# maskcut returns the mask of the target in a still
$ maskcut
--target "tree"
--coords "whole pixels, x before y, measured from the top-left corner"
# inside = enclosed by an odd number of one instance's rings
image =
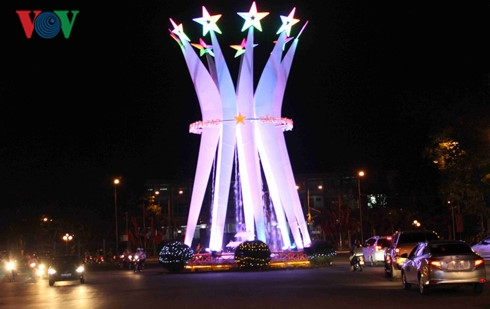
[[[479,233],[486,233],[489,227],[484,226],[490,215],[490,117],[488,111],[475,105],[467,106],[467,112],[461,112],[448,116],[446,124],[436,129],[435,133],[430,136],[430,142],[425,151],[425,157],[435,163],[440,175],[439,193],[443,201],[449,201],[451,206],[456,208],[466,216],[475,216],[479,218]]]
[[[347,206],[343,206],[339,209],[327,208],[322,209],[320,215],[314,218],[314,222],[320,225],[327,241],[332,244],[338,244],[341,237],[344,238],[348,235],[354,235],[359,227],[359,223],[351,218],[351,209]]]

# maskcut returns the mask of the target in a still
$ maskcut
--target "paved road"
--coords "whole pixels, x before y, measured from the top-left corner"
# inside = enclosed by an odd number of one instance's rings
[[[167,272],[157,264],[151,265],[141,273],[118,269],[92,269],[87,272],[85,285],[78,282],[56,283],[54,287],[49,287],[47,280],[36,281],[22,280],[1,283],[0,308],[84,308],[139,308],[239,308],[369,308],[383,309],[426,308],[490,308],[490,287],[486,287],[484,293],[476,296],[471,289],[447,290],[435,291],[428,295],[420,295],[416,289],[408,291],[403,290],[399,281],[386,280],[382,267],[366,267],[363,272],[350,272],[347,255],[339,255],[332,266],[319,268],[243,272],[237,271],[171,274]]]

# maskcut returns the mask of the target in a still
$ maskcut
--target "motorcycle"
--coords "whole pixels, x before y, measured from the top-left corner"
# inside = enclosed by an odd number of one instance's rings
[[[132,267],[132,262],[133,256],[130,254],[122,254],[119,256],[118,263],[119,267],[127,269],[131,269]]]
[[[16,275],[16,262],[14,261],[10,261],[10,260],[5,262],[6,276],[8,276],[9,281],[11,282],[15,281]]]
[[[141,272],[144,268],[145,260],[140,258],[141,257],[137,254],[135,254],[132,258],[132,267],[135,273],[136,272]]]
[[[37,262],[31,262],[29,265],[29,266],[31,270],[32,276],[35,280],[37,278],[41,279],[45,276],[46,272],[46,269],[44,264]]]
[[[362,271],[364,266],[364,257],[362,251],[355,250],[351,255],[350,258],[349,256],[351,266],[351,270],[356,271]]]
[[[102,264],[106,261],[105,260],[104,256],[103,251],[102,249],[98,249],[96,252],[94,262],[96,264]]]

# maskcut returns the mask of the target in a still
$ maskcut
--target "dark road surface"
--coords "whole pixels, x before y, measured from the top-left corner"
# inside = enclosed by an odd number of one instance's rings
[[[21,274],[16,282],[1,281],[0,308],[78,308],[82,309],[95,308],[252,308],[386,308],[394,309],[407,308],[490,308],[490,289],[488,285],[482,294],[474,294],[471,288],[463,287],[457,290],[437,290],[427,295],[420,295],[415,287],[409,291],[402,290],[400,281],[390,281],[384,277],[383,267],[365,267],[362,272],[350,272],[346,255],[338,255],[332,266],[325,267],[282,270],[254,271],[234,271],[170,274],[157,264],[150,265],[141,273],[110,267],[101,267],[87,270],[85,285],[77,282],[57,282],[54,287],[49,286],[47,280],[34,281],[27,276]]]

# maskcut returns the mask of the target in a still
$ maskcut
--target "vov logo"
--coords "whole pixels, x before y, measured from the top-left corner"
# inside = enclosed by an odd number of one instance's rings
[[[50,39],[56,37],[61,30],[65,38],[69,39],[76,17],[80,10],[56,10],[52,12],[37,10],[16,10],[16,12],[19,17],[27,39],[31,39],[34,29],[38,36],[44,39]],[[72,15],[71,20],[68,16],[69,11]],[[31,19],[31,13],[33,13],[33,18]]]

